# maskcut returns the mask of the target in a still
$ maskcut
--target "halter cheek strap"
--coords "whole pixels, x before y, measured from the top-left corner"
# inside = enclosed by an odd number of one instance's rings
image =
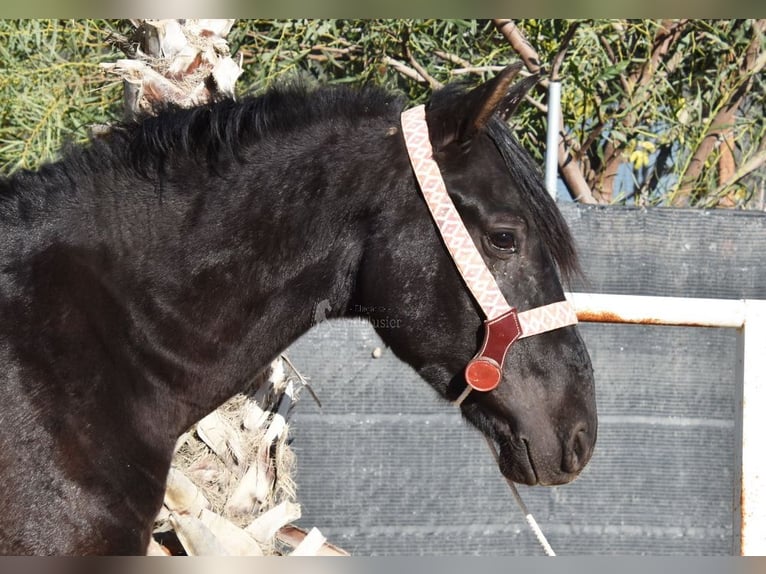
[[[483,345],[465,369],[466,382],[469,386],[467,390],[490,391],[500,383],[505,356],[513,343],[520,339],[577,323],[577,316],[571,304],[566,300],[549,304],[519,313],[506,300],[469,234],[447,191],[437,164],[434,159],[425,116],[425,108],[421,105],[402,112],[401,119],[403,133],[411,163],[425,200],[446,247],[465,283],[485,315]]]

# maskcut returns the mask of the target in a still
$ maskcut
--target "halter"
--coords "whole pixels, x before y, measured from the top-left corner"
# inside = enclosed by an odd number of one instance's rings
[[[448,194],[437,164],[434,160],[425,115],[425,107],[421,104],[402,113],[401,118],[403,133],[409,156],[423,195],[445,245],[463,280],[485,315],[483,345],[465,368],[465,378],[468,386],[457,402],[461,402],[472,389],[484,392],[493,390],[500,383],[505,358],[512,344],[519,339],[535,335],[578,323],[576,313],[570,302],[565,300],[534,308],[520,313],[507,302],[477,249],[451,199]]]

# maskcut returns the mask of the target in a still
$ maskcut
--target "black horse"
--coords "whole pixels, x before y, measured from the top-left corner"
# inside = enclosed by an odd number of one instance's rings
[[[312,325],[317,302],[328,301],[327,317],[348,316],[360,309],[393,309],[402,319],[400,328],[379,330],[386,344],[444,397],[454,400],[464,387],[463,370],[482,338],[482,317],[444,247],[420,193],[403,142],[399,117],[406,101],[377,89],[291,87],[239,102],[225,101],[188,110],[168,110],[138,123],[119,126],[84,147],[68,150],[60,161],[0,181],[0,541],[3,553],[145,553],[154,517],[160,507],[175,440],[188,427],[237,392]],[[426,109],[435,156],[450,193],[506,298],[521,311],[564,299],[558,275],[577,271],[575,252],[565,223],[543,187],[536,166],[504,123],[530,83],[511,84],[512,68],[470,92],[452,85],[434,94]],[[517,342],[506,359],[503,383],[490,393],[473,392],[460,407],[468,420],[499,445],[502,473],[520,483],[550,485],[572,481],[589,459],[596,436],[594,385],[589,355],[575,327],[565,327]]]

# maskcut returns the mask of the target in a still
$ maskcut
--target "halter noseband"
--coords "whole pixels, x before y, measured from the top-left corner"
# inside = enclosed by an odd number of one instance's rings
[[[466,366],[465,374],[468,390],[491,391],[500,383],[505,356],[513,343],[519,339],[578,323],[576,313],[569,302],[565,300],[534,308],[520,313],[506,301],[468,232],[448,193],[437,164],[433,158],[424,106],[420,105],[402,113],[401,118],[403,133],[411,163],[428,207],[448,251],[466,285],[481,308],[486,318],[484,322],[484,341],[478,352]]]

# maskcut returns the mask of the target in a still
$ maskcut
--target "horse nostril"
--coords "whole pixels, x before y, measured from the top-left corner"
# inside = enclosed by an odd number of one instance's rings
[[[586,424],[580,423],[575,427],[565,448],[562,466],[564,471],[568,473],[576,473],[580,471],[588,461],[591,449],[591,443]]]

